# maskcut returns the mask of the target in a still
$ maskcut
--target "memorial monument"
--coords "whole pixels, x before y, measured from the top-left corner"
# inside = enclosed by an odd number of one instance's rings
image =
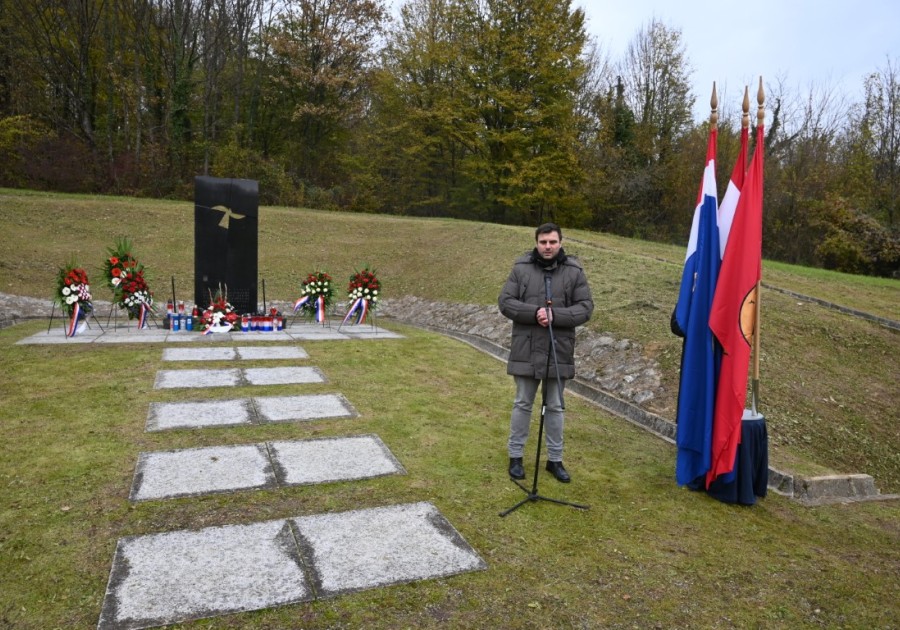
[[[201,310],[210,304],[210,298],[221,288],[238,313],[255,313],[257,309],[258,283],[258,182],[254,180],[230,179],[199,176],[195,178],[195,273],[194,302]]]

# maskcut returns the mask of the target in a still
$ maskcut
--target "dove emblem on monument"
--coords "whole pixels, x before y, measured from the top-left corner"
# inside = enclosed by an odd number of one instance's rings
[[[239,220],[245,218],[245,215],[239,214],[234,212],[229,208],[223,205],[217,205],[210,208],[213,210],[225,213],[218,225],[228,230],[230,226],[230,219]]]

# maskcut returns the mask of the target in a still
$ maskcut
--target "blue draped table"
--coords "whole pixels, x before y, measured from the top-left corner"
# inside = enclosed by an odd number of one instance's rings
[[[725,475],[713,482],[707,490],[708,495],[722,502],[749,505],[755,504],[756,498],[766,496],[768,481],[768,443],[765,417],[761,415],[753,415],[751,410],[745,410],[742,422],[742,437],[736,453],[734,479],[727,483],[722,480]]]

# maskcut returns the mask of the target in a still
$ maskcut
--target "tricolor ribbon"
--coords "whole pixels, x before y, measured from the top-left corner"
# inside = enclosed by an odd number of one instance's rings
[[[148,327],[147,321],[147,317],[149,312],[149,308],[145,303],[141,303],[139,308],[138,321],[138,330],[143,329]]]
[[[78,330],[78,323],[81,312],[80,303],[75,301],[66,335],[68,337],[73,337],[77,334]]]
[[[202,335],[208,335],[213,333],[212,325],[209,325],[202,333]]]
[[[342,325],[346,324],[355,313],[356,317],[355,325],[364,323],[369,309],[369,300],[365,298],[360,297],[353,302],[344,319]]]
[[[294,314],[301,309],[305,305],[309,302],[311,295],[305,295],[297,300],[294,304],[293,309]]]
[[[324,296],[319,295],[316,301],[315,310],[316,308],[316,321],[320,323],[324,323],[326,318],[325,317],[325,303]]]

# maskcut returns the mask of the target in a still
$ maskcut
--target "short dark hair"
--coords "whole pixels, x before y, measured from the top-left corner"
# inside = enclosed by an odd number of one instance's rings
[[[562,238],[562,230],[557,224],[550,222],[541,225],[536,229],[535,234],[535,240],[537,240],[541,234],[547,234],[553,232],[557,232],[561,242]]]

